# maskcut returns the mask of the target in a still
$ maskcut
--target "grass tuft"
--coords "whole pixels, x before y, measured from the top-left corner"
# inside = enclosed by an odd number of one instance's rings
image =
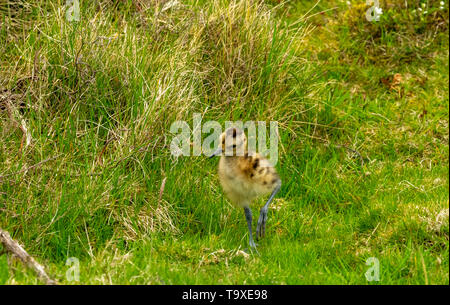
[[[449,254],[448,197],[449,178],[448,2],[441,8],[440,1],[380,1],[383,14],[378,22],[369,22],[364,18],[368,6],[362,1],[252,1],[248,0],[178,1],[81,1],[80,21],[67,21],[65,1],[34,0],[30,1],[0,1],[0,222],[0,227],[10,232],[60,283],[73,284],[66,276],[66,258],[75,257],[80,260],[80,282],[84,284],[448,284]],[[259,243],[260,257],[243,252],[248,240],[243,212],[232,207],[223,195],[216,176],[216,161],[203,157],[173,157],[170,152],[172,122],[185,119],[191,127],[194,113],[201,113],[203,122],[214,120],[223,125],[228,120],[279,122],[279,155],[277,167],[284,185],[269,209],[266,238]],[[6,254],[0,254],[0,284],[38,284],[37,278]],[[380,261],[380,282],[368,282],[364,275],[368,268],[366,261],[373,256]],[[256,202],[254,213],[263,201]]]

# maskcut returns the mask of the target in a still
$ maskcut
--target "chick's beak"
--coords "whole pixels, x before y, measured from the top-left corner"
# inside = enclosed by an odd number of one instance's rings
[[[213,154],[208,157],[211,158],[217,155],[220,155],[222,152],[222,148],[219,147]]]

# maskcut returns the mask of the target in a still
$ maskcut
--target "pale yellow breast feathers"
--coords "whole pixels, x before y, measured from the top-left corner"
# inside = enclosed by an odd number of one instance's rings
[[[270,164],[268,160],[258,154],[250,155],[246,153],[242,156],[226,156],[222,155],[219,164],[219,178],[224,191],[228,198],[235,204],[239,206],[249,206],[252,201],[257,197],[271,193],[280,182],[280,179],[274,168]]]

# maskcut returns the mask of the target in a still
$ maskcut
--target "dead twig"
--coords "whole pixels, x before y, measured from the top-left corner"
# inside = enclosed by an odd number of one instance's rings
[[[348,146],[340,144],[331,144],[337,148],[344,148],[352,152],[357,155],[360,159],[361,163],[361,166],[364,166],[364,160],[362,156],[358,151],[348,147]]]
[[[4,102],[8,115],[13,125],[21,130],[23,134],[20,147],[20,150],[22,150],[25,143],[25,147],[27,147],[31,144],[32,138],[31,134],[27,127],[26,122],[22,117],[17,109],[11,101],[7,98]]]
[[[57,283],[48,276],[45,271],[43,266],[36,262],[33,257],[32,257],[14,240],[13,240],[8,232],[0,229],[0,243],[5,247],[6,251],[10,252],[16,256],[28,267],[34,270],[41,279],[44,280],[47,285],[56,285]]]
[[[49,161],[56,159],[56,158],[60,156],[59,155],[52,157],[39,162],[27,168],[23,169],[20,170],[14,173],[8,174],[1,176],[0,177],[0,182],[5,178],[11,176],[24,172],[28,172],[28,171],[33,169]]]
[[[97,157],[97,162],[101,165],[103,165],[102,156],[106,150],[109,143],[117,139],[118,138],[114,136],[112,137],[106,141],[104,145],[102,150],[100,152]]]
[[[165,187],[165,185],[167,177],[164,177],[161,184],[159,195],[159,202],[161,202],[163,194]]]

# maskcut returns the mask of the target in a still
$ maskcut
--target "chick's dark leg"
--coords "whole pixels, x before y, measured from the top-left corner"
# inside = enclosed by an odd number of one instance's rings
[[[256,250],[256,245],[253,239],[252,232],[252,213],[250,208],[248,207],[244,207],[245,216],[247,221],[249,234],[249,244],[251,249]]]
[[[259,239],[265,236],[265,229],[269,204],[270,204],[277,193],[280,189],[281,185],[278,185],[273,191],[270,197],[266,203],[261,209],[260,212],[260,216],[258,220],[256,232],[256,238]]]

